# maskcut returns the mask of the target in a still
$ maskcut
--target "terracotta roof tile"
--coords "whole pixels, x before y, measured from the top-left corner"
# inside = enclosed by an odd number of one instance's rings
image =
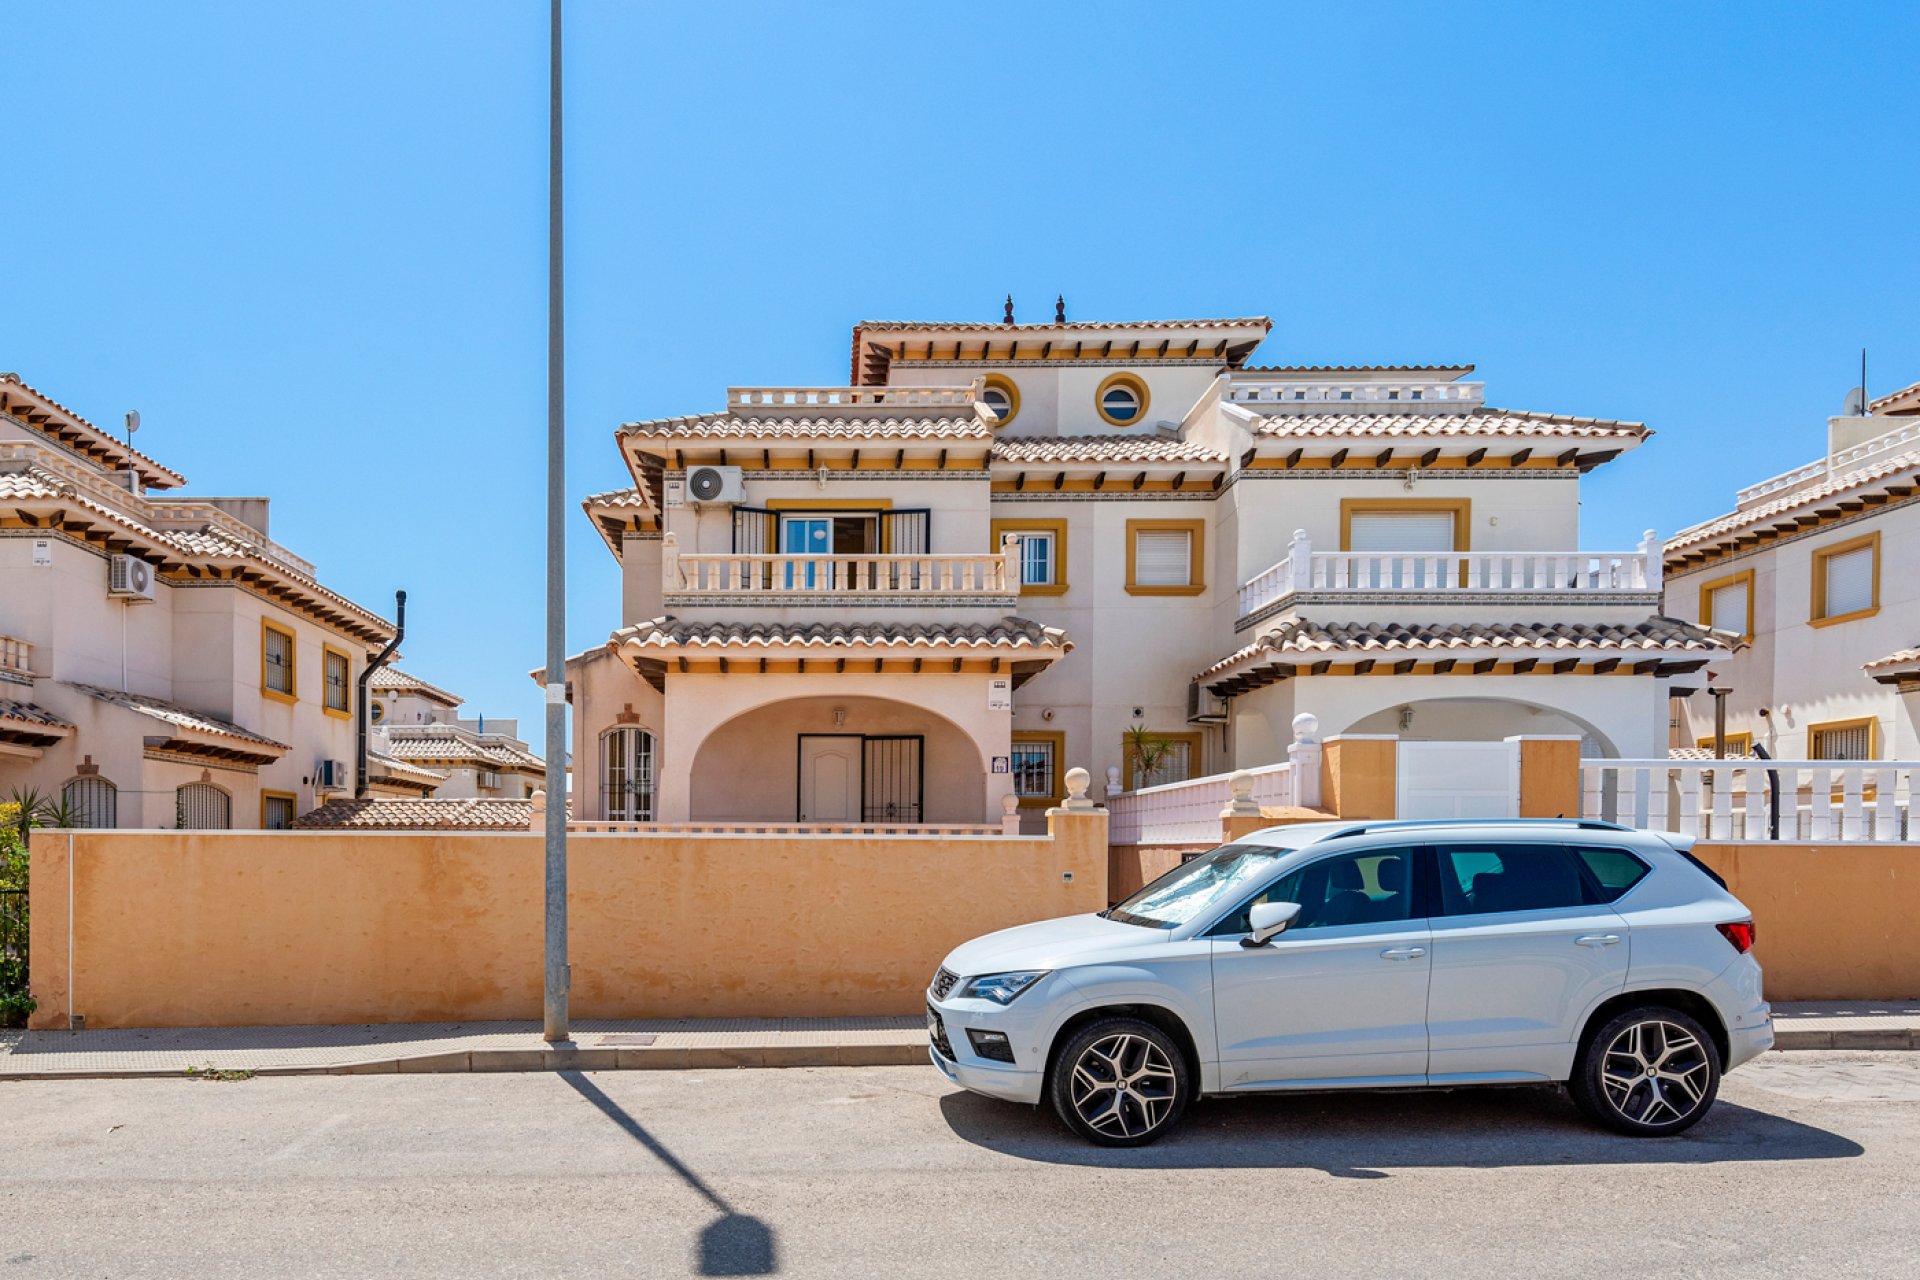
[[[457,706],[463,703],[463,699],[396,667],[390,665],[375,669],[368,679],[368,687],[378,691],[417,693],[448,706]]]
[[[23,702],[0,699],[0,721],[54,729],[73,729],[71,723],[31,702]]]
[[[1738,636],[1675,619],[1657,616],[1633,624],[1548,622],[1520,623],[1315,623],[1303,618],[1289,619],[1196,676],[1204,681],[1247,660],[1264,655],[1372,654],[1406,652],[1690,652],[1715,655],[1744,646]]]
[[[42,498],[55,499],[71,495],[75,490],[58,477],[36,467],[30,467],[22,471],[0,472],[0,499],[23,499]]]
[[[544,765],[540,758],[505,741],[467,736],[395,736],[397,730],[389,730],[386,755],[410,763],[433,762],[477,764],[481,766],[544,771]]]
[[[1134,329],[1160,331],[1212,328],[1239,328],[1258,329],[1263,333],[1271,329],[1272,322],[1267,316],[1230,318],[1145,321],[1080,321],[1006,324],[997,322],[869,321],[862,321],[855,327],[861,331],[930,331],[1036,333],[1046,331],[1082,331]]]
[[[186,484],[185,478],[107,432],[69,408],[28,384],[15,372],[0,373],[0,390],[16,389],[24,392],[66,418],[87,435],[89,442],[108,456],[108,461],[133,462],[141,474],[142,482],[152,488],[173,488]]]
[[[785,622],[684,622],[670,616],[650,620],[613,632],[610,642],[631,648],[743,648],[795,645],[806,647],[876,647],[1071,650],[1065,630],[1016,617],[1004,617],[991,623]]]
[[[993,461],[1014,464],[1039,464],[1057,462],[1169,462],[1226,463],[1228,454],[1178,439],[1149,436],[1066,436],[1062,437],[1009,437],[996,442],[992,451]]]
[[[1792,492],[1778,499],[1741,511],[1736,511],[1682,530],[1666,542],[1665,551],[1671,565],[1675,553],[1726,540],[1732,534],[1783,515],[1825,502],[1854,490],[1874,486],[1883,481],[1899,478],[1920,478],[1920,450],[1911,450],[1875,463],[1838,474],[1813,487]]]
[[[369,749],[368,758],[370,775],[385,775],[396,779],[431,785],[446,781],[451,776],[448,772],[424,768]]]
[[[480,831],[527,831],[533,816],[533,802],[529,799],[498,799],[369,798],[334,800],[296,818],[294,826],[300,829]]]
[[[1261,438],[1345,437],[1350,436],[1387,437],[1443,436],[1448,437],[1587,437],[1641,439],[1652,433],[1641,423],[1501,409],[1488,407],[1465,413],[1403,413],[1389,414],[1313,411],[1298,414],[1262,415],[1252,434]]]
[[[583,506],[621,509],[648,509],[648,504],[637,488],[630,487],[589,495],[583,502]]]
[[[1885,671],[1908,666],[1920,667],[1920,648],[1909,648],[1899,650],[1864,664],[1862,669],[1869,672]]]
[[[63,682],[72,688],[104,702],[157,719],[189,731],[230,738],[280,752],[288,751],[287,745],[245,729],[227,720],[153,697],[112,690],[76,682]]]

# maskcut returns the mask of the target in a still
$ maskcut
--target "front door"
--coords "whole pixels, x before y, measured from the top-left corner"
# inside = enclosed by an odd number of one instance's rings
[[[1625,988],[1630,946],[1628,923],[1586,887],[1573,851],[1557,844],[1486,841],[1435,846],[1437,890],[1432,940],[1433,963],[1429,1003],[1430,1073],[1434,1083],[1527,1079],[1566,1079],[1583,1017],[1599,1001]]]
[[[799,739],[798,820],[805,822],[832,823],[853,823],[860,821],[863,745],[860,735],[804,735]]]
[[[1324,858],[1288,874],[1212,930],[1215,1018],[1222,1087],[1228,1089],[1349,1086],[1424,1083],[1427,1057],[1426,1022],[1430,935],[1427,921],[1415,915],[1413,886],[1414,860],[1411,850],[1377,848]],[[1298,901],[1303,907],[1293,926],[1261,948],[1242,948],[1248,909],[1257,901]]]

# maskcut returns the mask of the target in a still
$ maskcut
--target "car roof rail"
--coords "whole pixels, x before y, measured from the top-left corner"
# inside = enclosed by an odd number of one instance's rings
[[[1547,818],[1448,819],[1399,819],[1362,822],[1327,833],[1312,842],[1317,843],[1361,835],[1376,831],[1416,828],[1470,827],[1492,825],[1509,825],[1515,827],[1551,827],[1620,832],[1630,832],[1636,829],[1619,824],[1595,819],[1555,817]]]

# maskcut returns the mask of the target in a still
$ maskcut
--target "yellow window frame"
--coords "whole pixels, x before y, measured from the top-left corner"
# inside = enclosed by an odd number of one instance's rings
[[[267,823],[267,807],[270,800],[282,800],[287,802],[290,810],[289,829],[291,829],[291,822],[298,817],[298,796],[294,793],[266,790],[260,792],[260,828],[264,830],[269,829]]]
[[[1171,743],[1184,743],[1188,745],[1188,780],[1196,776],[1205,776],[1194,771],[1204,768],[1204,738],[1201,732],[1166,732],[1148,731],[1149,738]],[[1135,788],[1135,763],[1127,735],[1122,736],[1123,788],[1130,791]]]
[[[1150,400],[1149,390],[1145,381],[1137,375],[1129,372],[1116,372],[1102,381],[1095,392],[1094,405],[1100,418],[1109,425],[1122,430],[1142,425],[1146,421]],[[1113,417],[1107,412],[1104,401],[1106,394],[1117,386],[1123,386],[1132,391],[1138,401],[1138,410],[1132,418],[1123,420]]]
[[[1739,633],[1743,639],[1751,639],[1754,633],[1755,603],[1755,577],[1753,569],[1748,569],[1700,583],[1698,617],[1702,624],[1719,629],[1724,629],[1712,615],[1712,596],[1715,591],[1736,585],[1744,584],[1746,588],[1746,609],[1743,630]]]
[[[1728,732],[1725,737],[1726,745],[1729,755],[1743,757],[1751,754],[1752,746],[1752,735],[1750,731]],[[1711,734],[1696,738],[1696,748],[1710,750],[1714,747],[1714,738]]]
[[[263,617],[261,621],[260,654],[260,692],[268,699],[291,704],[298,701],[298,665],[297,656],[298,636],[292,629],[275,623]],[[288,658],[287,668],[288,690],[282,691],[271,688],[268,679],[267,636],[270,631],[286,638]]]
[[[1351,551],[1351,534],[1353,517],[1358,514],[1377,514],[1399,512],[1451,512],[1453,519],[1453,552],[1465,552],[1471,549],[1472,502],[1467,498],[1344,498],[1340,504],[1340,549],[1344,552]]]
[[[999,553],[1006,535],[1027,532],[1044,532],[1052,535],[1054,543],[1053,561],[1055,581],[1050,584],[1031,585],[1022,583],[1018,592],[1024,596],[1055,596],[1063,594],[1068,590],[1067,569],[1068,522],[1064,519],[1009,518],[991,520],[992,552]]]
[[[1044,808],[1055,807],[1062,803],[1065,795],[1064,776],[1066,769],[1064,762],[1064,749],[1065,733],[1060,731],[1016,730],[1011,733],[1011,743],[1016,746],[1025,743],[1050,743],[1053,748],[1053,789],[1049,796],[1019,796],[1020,808]]]
[[[1827,722],[1809,723],[1806,732],[1806,750],[1808,760],[1823,759],[1816,754],[1815,745],[1818,735],[1830,732],[1841,732],[1866,727],[1868,741],[1867,760],[1876,760],[1880,758],[1879,730],[1877,717],[1868,716]],[[1834,763],[1847,763],[1842,760]]]
[[[1880,533],[1876,531],[1846,541],[1815,549],[1812,554],[1810,626],[1823,627],[1874,616],[1879,612],[1881,571]],[[1871,602],[1868,607],[1843,614],[1827,616],[1827,561],[1837,556],[1871,548]]]
[[[1202,519],[1181,520],[1142,519],[1125,521],[1126,549],[1126,593],[1138,596],[1196,596],[1206,592],[1204,564],[1206,522]],[[1190,533],[1190,553],[1189,584],[1176,586],[1143,585],[1136,582],[1137,562],[1137,535],[1142,532],[1158,532],[1162,531],[1185,531]]]
[[[350,652],[328,643],[323,643],[322,684],[322,706],[325,714],[338,718],[351,718],[353,699],[352,662]],[[345,678],[343,685],[345,706],[337,709],[328,704],[327,662],[330,657],[339,657],[344,664]]]

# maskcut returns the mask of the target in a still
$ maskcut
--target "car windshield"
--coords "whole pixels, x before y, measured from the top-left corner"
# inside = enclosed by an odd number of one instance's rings
[[[1285,847],[1248,844],[1229,844],[1180,865],[1110,910],[1107,917],[1122,923],[1157,928],[1175,928],[1239,898],[1278,866],[1279,861],[1295,850]]]

